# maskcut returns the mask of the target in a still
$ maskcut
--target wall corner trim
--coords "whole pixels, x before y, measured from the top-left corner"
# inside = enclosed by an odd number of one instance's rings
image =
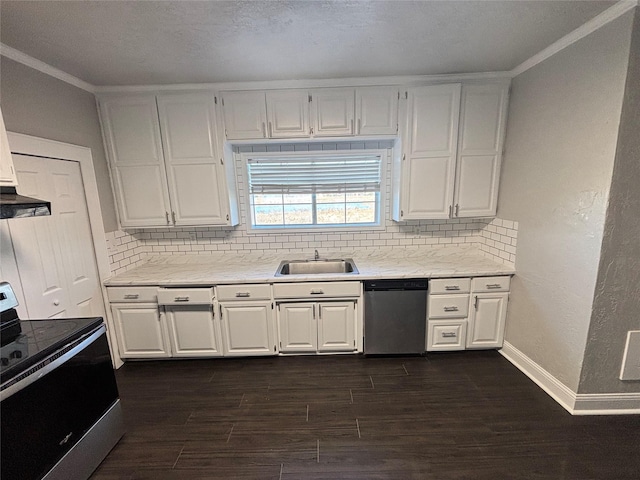
[[[510,72],[513,78],[521,74],[590,34],[624,14],[638,5],[638,0],[621,0],[600,14],[536,54],[516,67]]]
[[[503,348],[498,352],[527,376],[572,415],[607,415],[640,414],[640,392],[634,393],[577,394],[530,358],[511,344],[505,341]]]
[[[91,93],[95,93],[95,86],[61,70],[2,43],[0,43],[0,55],[4,56],[10,59],[48,75],[53,77]]]

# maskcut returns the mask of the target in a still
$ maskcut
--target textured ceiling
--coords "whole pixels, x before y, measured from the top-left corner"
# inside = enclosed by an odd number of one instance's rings
[[[590,1],[331,1],[324,0],[272,1],[22,1],[1,0],[0,5],[0,34],[3,43],[94,85],[119,85],[189,83],[292,79],[314,79],[398,75],[417,75],[501,71],[511,69],[611,6],[614,2]]]

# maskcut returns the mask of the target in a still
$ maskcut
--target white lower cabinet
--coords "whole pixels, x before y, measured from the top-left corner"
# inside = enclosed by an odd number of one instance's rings
[[[157,358],[170,357],[171,355],[166,324],[159,314],[157,303],[111,303],[111,309],[115,325],[119,350],[121,358]]]
[[[339,301],[335,302],[313,302],[279,303],[278,308],[278,323],[280,338],[280,351],[284,353],[349,352],[355,351],[356,307],[356,301]]]
[[[503,344],[510,280],[510,276],[498,276],[496,277],[485,277],[431,280],[429,293],[426,347],[426,351],[448,351],[470,349],[484,349],[501,348]]]
[[[508,298],[509,293],[479,293],[472,296],[473,304],[470,309],[466,347],[470,349],[495,348],[500,348],[503,344],[506,314]]]
[[[276,355],[277,351],[274,332],[273,305],[272,301],[248,301],[246,302],[225,302],[219,304],[224,342],[224,356]]]
[[[172,357],[211,357],[222,356],[221,333],[219,323],[215,322],[212,305],[186,305],[184,306],[165,306],[161,316],[165,315],[171,345]]]
[[[318,352],[344,351],[351,351],[355,350],[355,302],[334,302],[330,303],[318,303]]]
[[[428,321],[427,342],[427,351],[443,351],[464,350],[466,346],[467,319],[441,320],[430,320]]]

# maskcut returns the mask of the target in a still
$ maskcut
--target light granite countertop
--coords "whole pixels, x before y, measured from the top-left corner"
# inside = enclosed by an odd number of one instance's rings
[[[246,254],[233,252],[202,255],[152,256],[144,264],[109,279],[104,284],[108,286],[144,285],[176,286],[181,285],[197,286],[242,283],[262,283],[353,280],[408,278],[434,278],[476,276],[507,275],[515,273],[515,269],[511,266],[501,264],[485,256],[477,248],[465,247],[447,247],[428,249],[392,249],[351,252],[320,252],[322,258],[353,258],[360,274],[327,274],[274,276],[281,260],[305,259],[306,255],[281,253],[257,254]]]

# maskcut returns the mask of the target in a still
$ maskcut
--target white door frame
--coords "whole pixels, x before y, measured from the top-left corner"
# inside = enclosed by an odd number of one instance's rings
[[[106,316],[105,320],[109,331],[109,340],[115,368],[119,368],[123,363],[120,357],[115,336],[115,330],[108,303],[104,283],[111,275],[107,246],[92,156],[90,148],[75,145],[23,134],[7,132],[12,154],[19,154],[72,161],[79,163],[88,211],[90,226],[99,278],[103,298],[102,299]]]

